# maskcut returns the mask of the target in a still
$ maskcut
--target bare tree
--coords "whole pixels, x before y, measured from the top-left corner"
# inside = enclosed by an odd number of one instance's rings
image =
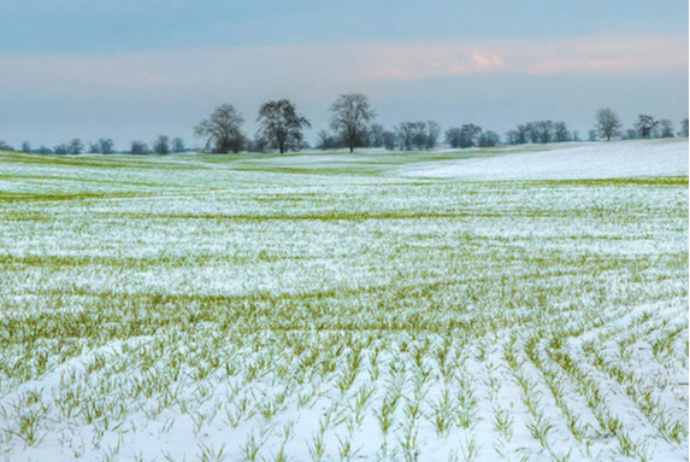
[[[88,149],[89,153],[93,153],[112,154],[114,151],[114,144],[112,139],[106,138],[102,138],[94,143],[90,143]]]
[[[390,130],[386,130],[381,134],[382,142],[383,147],[387,150],[394,150],[396,146],[396,136],[394,132]]]
[[[172,140],[172,148],[171,148],[173,152],[178,153],[184,152],[186,150],[184,142],[182,138],[181,137],[177,137]]]
[[[500,136],[496,133],[490,130],[487,130],[480,135],[477,143],[479,147],[493,147],[500,143]]]
[[[515,130],[510,130],[505,133],[504,138],[506,143],[512,145],[516,145],[518,140],[518,132]]]
[[[529,136],[530,130],[527,124],[520,124],[516,126],[517,137],[516,135],[516,144],[526,144],[529,140]]]
[[[590,129],[588,132],[588,141],[592,142],[597,141],[597,131],[594,129]]]
[[[615,137],[621,136],[621,127],[622,125],[619,117],[611,108],[600,108],[596,114],[596,119],[595,128],[600,137],[604,138],[608,141]]]
[[[672,121],[668,119],[663,119],[659,121],[660,134],[658,135],[662,138],[670,138],[674,137],[674,125]]]
[[[112,139],[108,138],[102,138],[98,140],[98,144],[100,149],[100,152],[104,154],[112,154],[114,151],[114,143]]]
[[[332,104],[330,109],[333,114],[331,125],[334,131],[340,134],[341,137],[352,153],[355,147],[363,142],[363,133],[367,131],[367,126],[375,117],[375,111],[371,108],[367,97],[363,94],[355,93],[343,94]]]
[[[97,143],[89,143],[88,152],[92,154],[102,153],[101,152],[101,151],[99,143],[95,142]]]
[[[472,124],[463,124],[460,128],[461,138],[459,147],[463,148],[472,147],[478,139],[482,132],[482,128],[480,126]]]
[[[416,122],[403,122],[396,127],[396,133],[402,150],[411,150],[416,149],[420,150],[425,149],[431,149],[436,146],[440,132],[440,128],[439,124],[433,121],[418,121]]]
[[[30,143],[28,141],[24,141],[22,144],[21,152],[29,153],[32,151]]]
[[[686,118],[681,121],[681,130],[679,136],[686,137],[688,137],[689,133],[689,123],[688,118]]]
[[[432,149],[436,146],[438,142],[438,138],[441,132],[441,127],[437,122],[430,120],[426,121],[427,129],[426,149]]]
[[[537,122],[530,122],[524,125],[525,129],[526,136],[530,143],[535,144],[540,141],[539,132],[536,126]]]
[[[155,142],[153,144],[153,149],[154,153],[161,155],[166,155],[170,153],[170,148],[169,137],[165,135],[159,135]]]
[[[419,121],[417,122],[412,122],[412,147],[419,150],[425,149],[427,145],[428,135],[428,128],[425,122]]]
[[[72,140],[71,140],[69,144],[68,145],[68,153],[73,154],[81,154],[84,150],[84,145],[80,139],[76,138]]]
[[[416,127],[414,122],[401,122],[396,128],[396,135],[399,141],[401,151],[402,150],[408,151],[413,150]]]
[[[204,119],[200,124],[195,127],[195,134],[199,137],[206,139],[206,149],[210,150],[215,153],[237,153],[241,151],[245,145],[246,139],[244,135],[241,131],[241,125],[245,121],[232,105],[228,104],[224,104],[215,109],[208,119]]]
[[[139,141],[133,141],[131,142],[130,153],[132,154],[136,154],[140,155],[143,154],[147,154],[151,152],[147,144],[143,142]]]
[[[638,138],[638,132],[637,130],[633,128],[628,128],[623,135],[623,139],[628,140],[633,140]]]
[[[562,122],[557,122],[553,124],[553,137],[555,142],[563,142],[570,141],[570,133],[565,122],[561,121]]]
[[[533,139],[540,143],[545,144],[551,142],[553,138],[554,125],[551,120],[546,120],[542,121],[535,121],[530,124],[532,129],[533,135]]]
[[[384,143],[383,136],[384,131],[385,131],[383,126],[379,124],[373,124],[370,128],[369,132],[370,136],[370,143],[371,147],[378,148],[382,147]]]
[[[505,135],[505,140],[507,144],[516,145],[527,144],[530,140],[531,128],[529,124],[518,124],[515,129],[507,131]]]
[[[257,136],[264,141],[266,145],[278,150],[281,154],[290,151],[300,151],[304,139],[302,129],[311,127],[310,122],[303,116],[298,114],[296,107],[292,102],[286,99],[282,99],[275,101],[270,101],[263,104],[260,108],[257,120],[260,126]]]
[[[651,116],[643,114],[638,115],[638,122],[635,123],[634,126],[638,133],[640,138],[646,139],[651,137],[653,131],[657,126],[659,122],[657,121]]]
[[[453,127],[447,130],[445,133],[446,142],[453,148],[467,148],[473,146],[475,137],[482,132],[481,131],[480,127],[470,124],[464,124],[460,127]]]
[[[58,145],[53,148],[54,153],[57,154],[64,155],[69,153],[69,147],[68,145],[63,143]]]
[[[317,148],[326,150],[327,149],[334,149],[340,146],[340,144],[337,138],[326,130],[321,130],[317,135],[318,140],[317,143]]]

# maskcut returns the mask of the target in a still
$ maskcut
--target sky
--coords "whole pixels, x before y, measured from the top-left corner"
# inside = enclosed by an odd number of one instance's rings
[[[312,122],[311,142],[318,130],[328,127],[330,103],[341,93],[360,92],[367,94],[377,113],[377,121],[388,127],[409,120],[437,120],[444,128],[472,122],[502,134],[518,123],[546,118],[565,121],[585,137],[598,107],[611,106],[629,127],[640,112],[678,122],[688,115],[688,2],[677,0],[583,0],[566,2],[550,0],[347,0],[0,0],[0,140],[19,146],[23,140],[50,147],[77,137],[86,141],[108,136],[123,150],[134,139],[150,142],[159,134],[184,137],[188,145],[201,144],[193,136],[193,127],[220,104],[233,103],[246,119],[245,131],[253,136],[258,105],[270,99],[289,97]]]

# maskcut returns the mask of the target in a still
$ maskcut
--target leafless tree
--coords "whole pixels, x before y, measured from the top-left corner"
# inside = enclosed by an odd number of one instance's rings
[[[415,149],[421,150],[426,149],[431,149],[436,146],[440,132],[440,128],[439,124],[433,121],[418,121],[416,122],[403,122],[396,127],[396,133],[401,149],[409,151]]]
[[[97,142],[93,143],[89,143],[89,153],[93,153],[112,154],[114,151],[114,144],[111,138],[100,138]]]
[[[132,141],[131,143],[130,152],[131,154],[135,154],[139,155],[143,154],[147,154],[151,152],[147,144],[143,142],[139,141]]]
[[[638,121],[634,125],[634,126],[638,133],[640,138],[647,139],[645,138],[650,138],[654,130],[657,126],[659,122],[657,121],[651,116],[643,114],[638,115]]]
[[[68,153],[73,154],[79,154],[83,153],[84,149],[84,145],[80,139],[76,138],[72,140],[71,140],[68,145]]]
[[[177,137],[172,140],[172,148],[171,148],[173,152],[178,153],[184,152],[186,150],[185,146],[184,141],[181,137]]]
[[[517,137],[517,143],[515,144],[526,144],[529,140],[529,135],[530,131],[528,125],[524,124],[520,124],[516,126]]]
[[[420,121],[412,123],[413,129],[412,146],[417,149],[421,150],[426,148],[429,133],[428,132],[428,128],[425,122]]]
[[[536,126],[537,122],[529,122],[524,125],[526,133],[526,136],[530,143],[534,144],[539,143],[540,139],[538,130]]]
[[[479,138],[477,143],[479,147],[493,147],[500,143],[500,136],[496,133],[490,130],[482,132]]]
[[[680,136],[684,137],[688,137],[689,133],[689,123],[688,118],[686,118],[681,121],[681,127]]]
[[[321,130],[317,135],[318,140],[317,143],[317,148],[326,150],[327,149],[334,149],[340,147],[340,144],[337,138],[326,130]]]
[[[114,143],[112,139],[108,138],[102,138],[98,140],[98,142],[99,148],[101,153],[106,154],[112,154],[114,151]]]
[[[349,149],[352,153],[355,147],[362,143],[368,125],[375,117],[375,111],[371,108],[367,97],[363,94],[355,93],[343,94],[332,104],[330,109],[333,114],[331,125],[334,131],[338,132]]]
[[[446,142],[453,148],[467,148],[475,145],[475,143],[482,132],[481,127],[473,124],[464,124],[460,127],[454,127],[446,130],[445,134]]]
[[[472,147],[475,143],[482,132],[482,128],[480,126],[472,124],[463,124],[460,128],[461,138],[459,147],[463,148]]]
[[[553,124],[553,140],[556,142],[563,142],[570,141],[570,133],[565,122],[561,121],[562,122],[557,122]]]
[[[507,144],[514,145],[519,144],[518,141],[518,135],[519,137],[517,130],[512,129],[512,130],[507,131],[504,136],[505,141]]]
[[[441,132],[441,127],[437,122],[430,120],[426,121],[427,129],[426,149],[432,149],[436,146],[438,142],[438,138]]]
[[[530,124],[518,124],[515,129],[507,131],[505,135],[505,140],[507,144],[516,145],[526,144],[530,141],[531,129]]]
[[[394,132],[390,130],[385,130],[381,135],[383,147],[387,150],[394,150],[396,147],[396,136]]]
[[[396,128],[396,135],[399,141],[401,151],[402,150],[409,151],[413,149],[416,129],[416,124],[413,122],[401,122]]]
[[[153,149],[154,153],[162,155],[166,155],[170,153],[170,148],[169,137],[165,135],[159,135],[153,144]]]
[[[670,138],[674,137],[674,125],[672,121],[668,119],[663,119],[659,121],[660,134],[658,135],[662,138]]]
[[[292,102],[286,99],[265,102],[260,108],[257,120],[260,127],[257,135],[266,145],[278,150],[281,154],[290,151],[300,151],[304,138],[302,129],[311,127],[310,122],[303,116],[298,114],[296,107]]]
[[[611,108],[600,108],[596,114],[596,119],[595,128],[600,137],[604,138],[608,141],[615,137],[621,136],[621,127],[622,125],[619,117]]]
[[[383,146],[384,142],[383,138],[384,128],[381,124],[373,124],[370,128],[369,132],[370,136],[370,146],[375,148],[379,148]]]
[[[545,120],[541,121],[536,121],[529,124],[531,128],[533,141],[544,144],[551,142],[553,138],[554,125],[551,120]]]
[[[200,124],[195,127],[195,134],[199,137],[206,139],[206,148],[212,152],[217,153],[239,153],[244,147],[246,140],[245,136],[241,131],[241,125],[245,121],[232,105],[228,104],[224,104],[215,109],[208,119],[204,119]]]
[[[633,128],[628,128],[623,135],[623,139],[628,140],[633,140],[638,138],[638,132],[637,130]]]
[[[68,145],[63,143],[58,145],[53,148],[54,153],[57,154],[62,155],[67,154],[69,153],[69,149]]]
[[[597,141],[597,130],[593,129],[590,129],[588,132],[588,141],[592,142]]]

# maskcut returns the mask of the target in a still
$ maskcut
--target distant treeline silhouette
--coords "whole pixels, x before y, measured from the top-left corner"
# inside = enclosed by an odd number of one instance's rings
[[[374,122],[376,115],[366,95],[359,93],[341,94],[330,107],[331,117],[330,126],[318,132],[315,147],[321,150],[347,149],[351,152],[358,148],[375,148],[404,151],[433,149],[439,146],[442,135],[446,148],[492,147],[503,143],[510,145],[557,143],[584,140],[577,130],[570,131],[564,121],[542,120],[519,124],[502,136],[471,123],[450,127],[442,133],[440,125],[434,121],[406,121],[388,129]],[[229,103],[218,107],[195,127],[195,135],[205,143],[201,151],[210,153],[269,152],[292,152],[313,148],[304,138],[304,129],[312,127],[310,121],[298,112],[294,103],[285,98],[261,104],[257,120],[259,129],[252,139],[243,132],[244,117]],[[587,132],[586,141],[688,137],[688,118],[682,119],[678,133],[670,119],[657,120],[650,115],[640,114],[632,127],[624,130],[619,116],[609,107],[597,110],[594,127]],[[145,142],[137,140],[131,142],[129,149],[117,151],[111,138],[102,138],[86,145],[78,138],[51,148],[43,146],[33,150],[29,141],[22,144],[21,151],[45,154],[75,154],[90,153],[111,154],[117,152],[135,154],[164,154],[184,152],[188,150],[182,138],[160,135],[150,146]],[[0,149],[14,151],[13,147],[0,140]]]

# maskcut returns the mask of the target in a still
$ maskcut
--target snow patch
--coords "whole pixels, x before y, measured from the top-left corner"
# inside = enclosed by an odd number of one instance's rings
[[[459,178],[471,180],[481,180],[596,179],[647,176],[661,176],[688,175],[688,140],[663,142],[643,141],[612,143],[599,143],[587,146],[558,148],[553,150],[504,155],[488,158],[475,158],[419,164],[401,171],[402,176]]]

